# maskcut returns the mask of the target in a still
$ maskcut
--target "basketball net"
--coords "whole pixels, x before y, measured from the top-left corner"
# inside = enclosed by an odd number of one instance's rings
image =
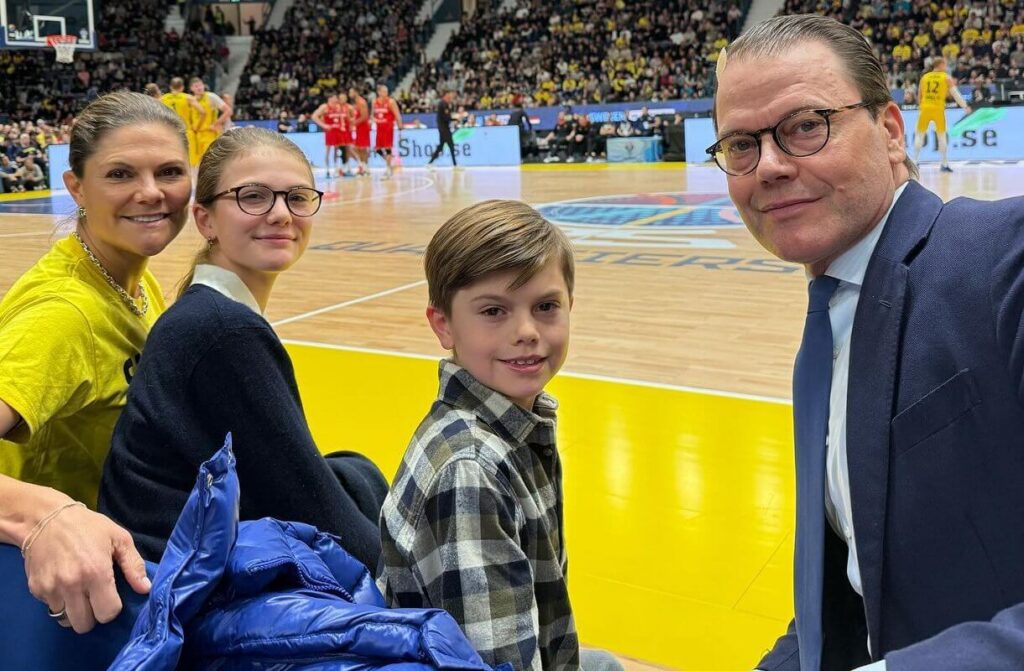
[[[74,53],[77,42],[77,37],[73,35],[48,35],[46,38],[47,44],[55,49],[56,57],[56,62],[63,63],[72,63],[74,59]]]

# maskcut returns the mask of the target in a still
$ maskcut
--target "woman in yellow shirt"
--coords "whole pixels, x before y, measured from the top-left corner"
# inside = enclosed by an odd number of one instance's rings
[[[43,602],[58,622],[81,633],[114,618],[122,607],[115,588],[113,565],[118,564],[137,593],[149,590],[143,563],[127,532],[94,511],[101,472],[114,426],[125,401],[128,384],[150,328],[164,309],[163,293],[147,267],[149,258],[165,249],[185,224],[192,189],[184,124],[168,107],[143,94],[120,92],[101,97],[86,107],[72,129],[65,185],[78,206],[75,232],[58,242],[11,287],[0,302],[0,542],[20,546],[31,593]]]

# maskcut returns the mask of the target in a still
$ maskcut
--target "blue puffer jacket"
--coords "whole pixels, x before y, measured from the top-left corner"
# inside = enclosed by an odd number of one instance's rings
[[[386,608],[368,570],[344,551],[333,539],[310,526],[268,519],[237,523],[239,489],[229,437],[224,447],[201,467],[196,485],[180,517],[155,576],[151,594],[134,627],[132,638],[109,668],[113,671],[190,669],[202,670],[319,671],[372,671],[383,668],[405,671],[455,670],[462,671],[489,671],[449,614],[439,610]]]

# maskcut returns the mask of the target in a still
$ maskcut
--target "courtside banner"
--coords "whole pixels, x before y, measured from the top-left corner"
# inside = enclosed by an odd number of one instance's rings
[[[453,132],[457,164],[467,166],[516,166],[521,164],[518,128],[500,126],[459,129]],[[437,129],[404,129],[396,136],[394,150],[400,159],[399,165],[412,166],[426,165],[440,138]],[[324,167],[325,151],[325,134],[321,132],[289,133],[284,135],[300,148],[314,167]],[[63,189],[63,173],[69,169],[68,154],[70,148],[66,145],[51,145],[47,147],[50,184]],[[442,155],[434,164],[441,166],[451,166],[450,149],[445,147]],[[383,167],[383,161],[378,157],[372,157],[370,167]]]
[[[468,166],[515,166],[521,163],[518,127],[493,126],[456,129],[452,134],[458,164]],[[403,166],[425,166],[439,141],[439,132],[435,129],[405,129],[395,138],[395,150]],[[451,165],[450,150],[446,145],[443,151],[443,155],[435,161],[435,165]]]
[[[453,134],[457,164],[468,166],[514,166],[520,164],[519,130],[514,127],[480,127],[455,130]],[[393,150],[403,166],[425,166],[440,139],[437,129],[405,129],[396,135]],[[325,134],[321,132],[309,133],[288,133],[286,137],[300,147],[314,167],[323,167],[325,154]],[[450,151],[446,146],[442,156],[434,163],[441,166],[451,165]],[[384,165],[378,157],[370,162],[372,166]],[[371,135],[371,148],[375,140],[375,129]]]
[[[69,144],[52,144],[47,146],[47,158],[49,182],[51,189],[56,190],[64,189],[63,173],[70,169],[69,162]]]
[[[946,113],[948,140],[948,155],[950,160],[1024,160],[1024,107],[982,107],[967,115],[959,108],[948,109]],[[921,162],[940,161],[937,142],[938,138],[933,124],[928,130],[925,144],[919,159]],[[908,150],[912,152],[919,112],[915,110],[903,110]]]
[[[957,107],[946,110],[948,141],[948,153],[950,161],[989,160],[1024,160],[1024,107],[981,107],[968,116]],[[710,160],[704,150],[715,142],[715,132],[710,118],[684,119],[685,146],[686,162],[699,163]],[[937,144],[937,137],[933,125],[928,132],[926,142],[919,159],[922,163],[940,160]],[[919,110],[903,110],[908,151],[912,151]]]

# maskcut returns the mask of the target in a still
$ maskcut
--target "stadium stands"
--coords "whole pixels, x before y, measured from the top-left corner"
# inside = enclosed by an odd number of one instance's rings
[[[356,83],[368,88],[382,82],[393,87],[413,65],[432,31],[429,24],[417,25],[412,22],[422,3],[418,0],[395,0],[386,4],[373,0],[332,0],[328,3],[310,0],[299,0],[287,13],[282,28],[258,31],[238,92],[236,118],[277,119],[281,112],[310,114],[324,101],[324,91]]]
[[[527,105],[571,104],[706,97],[712,91],[714,62],[720,49],[738,33],[746,12],[734,2],[682,0],[661,1],[649,0],[599,0],[583,3],[566,0],[520,0],[509,12],[498,9],[499,2],[481,3],[475,16],[465,20],[439,60],[423,67],[410,91],[400,98],[406,108],[415,111],[432,110],[438,90],[453,89],[469,109],[509,108],[521,100]]]
[[[325,91],[357,83],[367,90],[381,82],[393,87],[415,65],[419,69],[411,88],[396,95],[404,111],[433,111],[440,90],[456,90],[457,103],[469,111],[529,106],[700,98],[713,95],[715,62],[722,47],[737,35],[746,17],[747,0],[515,0],[481,0],[437,61],[420,63],[434,26],[414,21],[421,0],[296,0],[281,28],[258,31],[236,98],[235,119],[308,116],[323,100]],[[77,54],[74,65],[55,65],[50,51],[0,51],[0,122],[45,120],[58,129],[88,98],[116,88],[140,89],[150,80],[165,86],[170,76],[203,76],[214,90],[227,52],[221,35],[231,32],[219,21],[199,22],[198,10],[184,35],[163,32],[168,0],[113,0],[100,5],[98,52]],[[927,0],[786,0],[783,13],[819,12],[849,22],[871,39],[887,70],[891,87],[913,105],[919,76],[939,54],[947,57],[954,78],[976,89],[975,104],[1024,95],[1024,7],[1016,0],[935,3]]]
[[[0,53],[0,121],[5,117],[19,121],[43,118],[56,124],[65,122],[90,99],[101,93],[122,88],[141,91],[147,82],[156,82],[165,90],[171,76],[202,76],[211,87],[215,84],[227,54],[223,38],[213,34],[210,26],[194,20],[184,35],[164,32],[164,20],[170,7],[165,0],[116,0],[99,4],[100,15],[97,19],[98,49],[94,52],[76,52],[74,64],[55,64],[53,51],[4,50]]]

